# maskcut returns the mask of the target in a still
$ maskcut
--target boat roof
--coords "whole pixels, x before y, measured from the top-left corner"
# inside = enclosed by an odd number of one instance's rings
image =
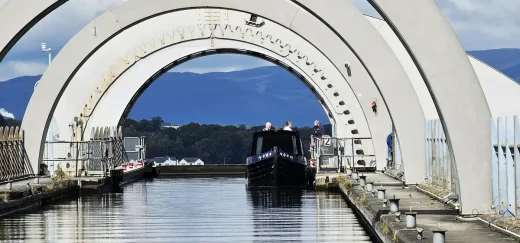
[[[280,129],[279,130],[275,130],[261,131],[256,131],[255,130],[254,135],[271,134],[288,135],[299,135],[299,132],[297,131],[288,131]]]

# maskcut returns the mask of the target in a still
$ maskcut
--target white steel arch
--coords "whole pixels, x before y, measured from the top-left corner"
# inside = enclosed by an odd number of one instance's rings
[[[476,162],[480,159],[487,158],[490,151],[489,136],[489,119],[484,118],[491,114],[485,109],[487,105],[481,91],[480,86],[475,89],[476,81],[475,76],[467,61],[462,58],[460,45],[446,21],[432,1],[423,1],[401,0],[386,3],[381,0],[369,0],[390,24],[411,55],[423,77],[428,77],[425,81],[434,95],[438,111],[445,111],[441,117],[446,130],[457,135],[447,136],[454,152],[457,168],[464,175],[459,177],[461,185],[459,194],[464,205],[462,209],[463,213],[469,213],[473,208],[482,211],[486,211],[490,195],[490,186],[478,186],[491,182],[486,179],[490,177],[486,163]],[[7,21],[0,21],[0,23],[12,25],[14,28],[5,33],[15,33],[19,36],[29,29],[39,18],[44,16],[47,12],[52,11],[51,5],[60,1],[41,0],[37,5],[28,0],[12,0],[0,8],[0,13]],[[288,18],[294,11],[280,11],[271,7],[275,19],[281,19],[284,25],[292,27],[292,20]],[[464,93],[463,99],[458,92],[448,92],[444,95],[441,88],[448,89],[454,85],[453,81],[460,81],[456,85],[471,87],[472,92]],[[3,50],[16,39],[13,34],[0,35],[0,46]],[[340,10],[342,5],[351,6],[347,1],[341,2],[335,0],[326,3],[330,6],[324,7],[325,11],[330,11],[335,8]],[[126,26],[125,19],[118,19],[122,24],[115,24],[105,30],[114,34],[120,28]],[[471,194],[471,189],[474,185],[483,189],[484,193],[480,193],[475,198]],[[88,51],[78,51],[74,54],[86,55],[99,44],[94,42],[91,46],[87,46]],[[438,48],[431,48],[439,44],[433,42],[440,36],[444,37],[443,46]],[[44,123],[48,124],[49,117],[46,122],[28,122],[24,118],[24,128],[27,124],[40,126]],[[40,141],[29,139],[28,151],[32,150],[31,146],[37,145]],[[234,6],[239,6],[247,11],[249,2],[245,1]],[[345,22],[327,22],[334,29]],[[26,3],[10,8],[6,8],[11,2]],[[469,125],[464,123],[467,117],[476,122]],[[29,17],[18,18],[21,12],[27,12]],[[475,164],[482,167],[480,171],[474,173]],[[286,1],[278,1],[268,6],[276,6]],[[232,4],[233,1],[222,0],[222,4]],[[32,162],[39,157],[30,154]],[[458,68],[454,71],[445,65],[449,65]],[[447,107],[446,103],[455,104],[453,108]],[[70,65],[79,65],[83,61],[78,61]],[[474,131],[481,131],[476,139]],[[401,140],[403,151],[407,146]],[[413,162],[408,157],[404,156],[405,161]],[[214,5],[208,1],[207,7]],[[408,179],[410,173],[405,170]],[[300,1],[305,4],[310,4],[305,1]],[[130,8],[122,11],[132,11]],[[480,181],[479,185],[472,184]],[[423,21],[416,21],[419,17]],[[348,25],[355,25],[353,21]],[[48,108],[56,105],[47,105]],[[401,137],[402,130],[398,132]],[[6,28],[1,28],[3,33]],[[484,117],[479,119],[474,116]],[[461,89],[452,88],[457,91]],[[361,100],[361,104],[366,104]],[[98,33],[102,35],[107,33]],[[45,125],[43,130],[47,129]]]
[[[352,62],[351,70],[360,70],[352,78],[351,85],[355,82],[359,74],[358,86],[366,88],[373,84],[370,75],[366,71],[368,67],[375,70],[380,69],[389,69],[401,71],[402,72],[389,72],[384,76],[389,79],[393,74],[395,82],[393,86],[400,87],[404,90],[412,86],[406,80],[406,76],[397,61],[385,64],[385,66],[375,65],[377,64],[369,65],[371,62],[364,63],[358,59],[352,53],[348,53],[349,49],[337,48],[333,48],[335,46],[339,47],[343,44],[337,43],[331,45],[330,40],[336,40],[332,32],[321,31],[318,37],[315,31],[320,29],[320,22],[311,15],[303,11],[299,11],[298,7],[288,2],[278,1],[272,3],[280,6],[280,11],[284,11],[284,14],[263,8],[259,6],[255,7],[250,4],[247,6],[243,6],[243,2],[226,1],[220,2],[212,2],[207,4],[222,6],[226,6],[245,9],[247,11],[257,11],[265,9],[265,15],[280,19],[276,22],[282,23],[285,26],[294,29],[300,26],[316,26],[313,28],[302,28],[298,29],[298,34],[307,33],[308,37],[317,39],[308,40],[314,44],[319,43],[322,36],[328,34],[333,38],[327,38],[328,45],[324,44],[321,48],[328,47],[333,49],[328,52],[335,52],[327,54],[328,58],[336,56],[336,60],[341,59],[342,64],[334,63],[337,68],[344,67],[344,60],[346,59]],[[92,44],[97,43],[101,39],[89,37],[95,24],[107,21],[108,24],[101,26],[112,30],[105,33],[117,33],[120,28],[133,23],[133,19],[137,20],[163,12],[167,9],[178,9],[183,7],[191,7],[195,6],[193,0],[188,4],[184,2],[156,1],[156,3],[163,3],[151,6],[147,6],[140,1],[130,1],[111,11],[110,15],[104,15],[99,18],[85,30],[81,32],[67,45],[70,46],[74,39],[95,40],[94,43],[90,44],[85,43],[81,45],[85,50],[85,46],[93,48]],[[407,123],[401,122],[398,126],[402,126],[402,129],[397,129],[399,133],[409,133],[416,137],[416,139],[401,139],[401,143],[409,144],[409,146],[402,145],[403,149],[403,157],[412,161],[424,161],[423,151],[413,150],[419,140],[421,142],[424,135],[416,132],[418,130],[423,130],[424,126],[420,124]],[[412,92],[408,92],[397,94],[388,94],[390,95],[403,96],[412,99],[403,103],[415,107],[418,109],[409,109],[407,114],[396,112],[395,115],[405,116],[409,117],[422,116],[420,110],[416,95]],[[387,53],[391,56],[391,51],[382,41],[384,45],[372,47],[373,50],[377,50],[383,54]],[[61,74],[55,73],[59,76],[66,74],[63,71],[64,66],[69,66],[73,63],[77,63],[73,68],[81,63],[71,62],[69,60],[60,64]],[[368,90],[366,93],[370,97],[378,97],[377,91],[372,91]],[[407,178],[409,179],[416,175],[420,175],[424,172],[413,173],[409,172]],[[367,102],[363,110],[369,110],[370,98],[365,98]],[[96,33],[101,33],[108,30],[96,26]],[[405,131],[412,126],[416,126],[415,132]],[[131,9],[139,9],[143,11],[139,13],[128,10]],[[380,134],[384,134],[382,138],[386,137],[386,132],[380,131]],[[59,57],[57,57],[53,65],[57,65]],[[32,114],[30,106],[26,114]],[[114,17],[118,19],[117,23],[112,22]],[[288,17],[287,13],[293,13],[293,17]],[[58,80],[63,78],[56,77],[51,80]],[[380,139],[381,142],[384,146],[384,139]],[[376,119],[376,121],[381,120],[382,116]],[[389,127],[388,122],[383,127]],[[74,52],[79,51],[76,46]],[[347,71],[345,70],[344,76],[347,76]],[[377,126],[371,126],[371,128],[377,128]],[[376,73],[384,74],[382,71]],[[65,76],[64,82],[68,80]],[[405,164],[405,174],[407,169]],[[47,76],[46,72],[43,79]],[[357,38],[363,38],[362,35]],[[280,18],[279,15],[285,16]],[[75,53],[77,57],[79,53]],[[296,21],[297,17],[300,20]],[[61,55],[64,55],[62,50]],[[369,79],[363,81],[362,79]]]
[[[140,95],[139,91],[148,80],[156,74],[167,70],[165,68],[173,68],[172,64],[179,60],[187,59],[191,55],[200,53],[204,53],[197,57],[219,53],[231,53],[226,51],[239,47],[243,51],[243,55],[248,55],[259,54],[268,56],[268,60],[278,60],[282,66],[288,67],[296,72],[304,78],[306,82],[314,82],[313,78],[307,74],[297,66],[289,62],[285,62],[279,57],[275,58],[276,54],[254,45],[247,43],[230,40],[221,39],[214,42],[213,45],[209,45],[207,40],[195,40],[178,44],[147,56],[147,58],[135,64],[129,69],[118,77],[117,82],[114,82],[111,87],[106,90],[104,95],[97,102],[97,106],[93,111],[86,124],[84,132],[84,140],[91,138],[89,134],[92,128],[106,126],[116,126],[121,122],[122,116],[126,112],[130,102],[132,102],[136,95]],[[323,97],[324,104],[323,105],[326,113],[331,111],[327,108],[334,106],[327,98],[322,90],[318,89],[313,91],[318,98]],[[345,119],[352,119],[356,116],[340,116],[336,113],[332,112],[331,122],[337,123],[346,122]],[[339,126],[337,133],[344,134],[349,130],[343,131],[349,126]],[[372,144],[368,144],[362,148],[370,153],[373,148]],[[353,112],[358,112],[362,110],[353,106]],[[306,85],[313,87],[318,87],[315,83]],[[241,53],[239,52],[230,52],[233,53]]]
[[[196,45],[191,47],[193,52],[212,48],[225,40],[235,40],[235,48],[244,48],[262,53],[268,51],[278,59],[292,65],[294,69],[307,76],[307,80],[313,81],[315,89],[325,101],[325,105],[331,109],[337,125],[338,133],[346,137],[370,137],[370,132],[362,111],[354,94],[339,72],[316,48],[302,40],[292,32],[283,31],[283,27],[266,20],[267,24],[259,31],[244,25],[243,19],[249,15],[244,13],[226,10],[227,23],[240,22],[240,25],[222,25],[213,30],[208,25],[179,26],[175,24],[159,27],[163,22],[176,23],[197,21],[189,18],[198,18],[198,10],[194,10],[185,10],[163,15],[140,23],[116,36],[97,50],[76,74],[63,94],[62,99],[68,101],[58,104],[54,116],[60,124],[60,131],[66,131],[74,116],[80,117],[80,113],[92,120],[95,116],[95,109],[102,108],[98,99],[104,99],[105,92],[123,95],[123,91],[132,95],[138,90],[139,84],[146,81],[146,75],[152,75],[154,68],[162,67],[171,62],[171,58],[161,58],[162,63],[153,65],[135,72],[134,67],[148,61],[152,53],[158,52],[160,56],[172,57],[181,53],[185,55],[191,54],[182,49],[172,49],[168,46],[183,46],[186,42],[199,41]],[[112,111],[101,116],[102,124],[115,126],[122,113]],[[373,154],[374,150],[371,141],[362,141],[367,144],[360,146],[366,154]],[[135,60],[136,51],[141,58],[136,64],[128,65],[118,63],[122,60]],[[117,77],[127,69],[135,75],[123,75],[132,78],[133,81],[121,80]],[[379,156],[383,167],[386,149],[381,145]],[[112,84],[116,86],[122,82],[122,89],[115,92],[109,89]],[[116,100],[124,103],[132,97],[126,97],[117,96]],[[137,82],[137,86],[126,87],[126,83]],[[77,97],[88,98],[92,94],[93,99],[85,101]],[[87,138],[91,126],[89,121],[86,134]],[[71,137],[70,133],[65,133],[60,137]],[[358,130],[359,134],[349,134],[353,130]],[[215,38],[211,40],[207,38],[212,35],[212,30]],[[251,47],[246,43],[252,43],[257,46]],[[165,41],[165,45],[160,44],[161,39]],[[110,101],[108,107],[115,106]],[[168,49],[171,53],[163,54]],[[229,44],[226,48],[234,48]],[[357,122],[349,125],[349,121]],[[158,45],[152,47],[152,42]],[[347,109],[349,114],[343,114]],[[109,67],[103,69],[98,66]]]
[[[427,86],[437,110],[450,150],[455,161],[454,166],[459,184],[457,188],[461,207],[462,214],[471,214],[476,210],[483,212],[490,210],[492,204],[491,185],[491,166],[489,162],[491,150],[491,113],[485,96],[476,74],[453,30],[435,3],[431,0],[422,1],[408,0],[400,0],[397,5],[394,1],[376,0],[368,0],[389,25],[407,50],[424,80]],[[474,193],[474,188],[479,188],[479,193]]]

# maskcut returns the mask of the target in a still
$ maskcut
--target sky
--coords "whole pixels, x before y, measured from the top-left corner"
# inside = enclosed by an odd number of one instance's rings
[[[53,12],[40,22],[23,37],[0,64],[0,81],[4,81],[15,77],[29,75],[40,75],[48,65],[48,58],[46,54],[41,52],[40,43],[45,41],[53,50],[53,55],[57,53],[66,43],[71,38],[88,23],[104,12],[127,0],[71,0],[57,10]],[[503,48],[520,48],[520,14],[520,5],[517,0],[434,0],[438,5],[454,29],[466,50],[477,50]],[[233,71],[263,66],[272,64],[265,61],[242,56],[228,55],[222,55],[198,59],[179,66],[175,71],[187,71],[199,73],[222,71]],[[366,0],[351,0],[363,13],[374,16],[379,16]],[[6,0],[0,0],[0,7]]]

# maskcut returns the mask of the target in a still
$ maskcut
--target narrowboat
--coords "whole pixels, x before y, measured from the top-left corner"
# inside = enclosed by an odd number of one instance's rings
[[[306,186],[307,168],[307,162],[303,152],[303,147],[301,142],[299,133],[296,131],[274,130],[267,131],[255,132],[253,135],[250,154],[246,161],[247,169],[246,175],[248,187],[262,187],[285,186]]]

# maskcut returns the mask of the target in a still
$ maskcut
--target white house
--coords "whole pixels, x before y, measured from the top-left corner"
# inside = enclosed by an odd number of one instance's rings
[[[157,157],[153,159],[155,167],[156,166],[163,166],[178,165],[178,162],[176,157]]]
[[[187,158],[183,158],[179,163],[179,165],[204,165],[204,162],[198,158],[194,157],[185,157]]]

